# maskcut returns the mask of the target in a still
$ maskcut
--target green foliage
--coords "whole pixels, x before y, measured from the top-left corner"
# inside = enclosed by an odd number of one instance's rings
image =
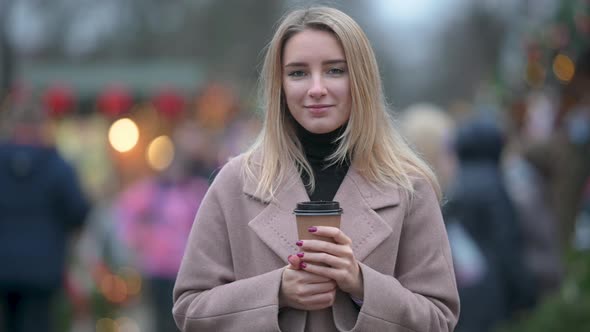
[[[510,323],[498,329],[499,332],[569,332],[590,331],[590,252],[579,252],[572,253],[568,259],[568,275],[565,280],[560,291],[553,296],[547,298],[532,312],[518,320]]]

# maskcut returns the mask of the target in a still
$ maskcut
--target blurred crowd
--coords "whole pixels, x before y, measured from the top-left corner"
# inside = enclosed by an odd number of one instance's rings
[[[257,117],[245,117],[235,112],[233,98],[215,83],[204,88],[194,104],[146,101],[119,109],[122,103],[107,103],[107,110],[56,112],[55,104],[27,91],[15,91],[4,100],[1,113],[0,178],[0,331],[177,331],[171,313],[173,287],[188,235],[201,200],[220,165],[251,143],[258,131],[259,123]],[[206,106],[216,112],[215,117],[194,110]]]
[[[230,157],[242,152],[256,136],[261,124],[251,110],[241,110],[236,97],[214,83],[192,104],[174,103],[175,98],[122,107],[117,95],[106,99],[105,112],[83,110],[68,114],[56,113],[43,99],[27,93],[12,94],[2,104],[0,155],[0,332],[39,331],[87,331],[176,331],[171,315],[172,289],[193,218],[216,172]],[[462,308],[457,332],[491,331],[498,325],[527,314],[546,297],[559,290],[567,272],[563,258],[569,250],[590,250],[590,52],[580,55],[572,81],[558,90],[538,89],[523,93],[499,105],[472,104],[468,107],[445,109],[425,101],[400,110],[399,126],[411,144],[435,170],[444,192],[443,211],[452,249]],[[115,124],[132,124],[118,137]]]
[[[527,93],[499,108],[495,105],[476,105],[468,112],[452,112],[427,103],[413,105],[402,112],[400,121],[407,138],[431,165],[439,177],[444,193],[443,211],[453,255],[461,303],[461,315],[456,331],[491,331],[503,323],[525,316],[545,299],[559,291],[566,273],[565,258],[569,251],[588,251],[589,247],[590,141],[590,52],[586,51],[580,56],[573,81],[558,92],[546,90]]]

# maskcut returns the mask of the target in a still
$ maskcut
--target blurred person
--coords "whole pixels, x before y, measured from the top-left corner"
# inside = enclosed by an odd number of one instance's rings
[[[161,332],[178,331],[171,314],[173,288],[193,220],[208,186],[208,179],[202,175],[203,169],[202,154],[208,143],[208,139],[199,128],[186,124],[176,129],[174,133],[175,153],[171,165],[156,176],[141,180],[123,191],[116,203],[117,228],[121,240],[129,249],[131,258],[146,280],[147,291],[151,306],[154,310],[154,331]]]
[[[84,222],[90,206],[81,187],[74,169],[48,141],[45,113],[41,106],[31,101],[22,101],[9,105],[9,110],[4,113],[8,131],[7,139],[0,143],[0,331],[10,332],[41,331],[52,331],[54,324],[50,316],[55,312],[52,305],[55,295],[63,289],[69,240],[73,233],[79,230]]]
[[[579,251],[583,251],[590,252],[590,178],[586,183],[583,197],[581,207],[576,218],[576,221],[574,237],[574,248]]]
[[[557,112],[555,129],[550,138],[545,141],[528,143],[524,149],[524,157],[539,170],[542,176],[547,177],[551,204],[556,215],[563,249],[567,250],[571,247],[576,215],[578,214],[581,207],[583,190],[586,181],[590,176],[590,48],[586,48],[579,56],[575,64],[575,73],[571,81],[563,87]]]
[[[439,179],[445,199],[442,209],[451,248],[462,310],[456,331],[486,331],[492,324],[488,322],[475,323],[481,316],[488,304],[486,298],[480,299],[476,302],[473,297],[469,295],[474,289],[480,289],[482,296],[486,294],[484,281],[488,268],[483,249],[484,243],[478,242],[479,238],[474,237],[466,227],[466,223],[458,218],[453,195],[453,188],[456,182],[456,174],[458,170],[457,159],[454,143],[457,129],[454,119],[443,110],[433,105],[425,103],[418,103],[405,109],[400,120],[406,137],[411,145],[425,158],[433,168]]]
[[[432,171],[406,144],[394,127],[386,106],[376,60],[368,39],[355,21],[339,10],[324,6],[292,11],[282,19],[267,50],[261,78],[265,119],[259,138],[249,151],[230,160],[218,174],[198,211],[174,290],[174,317],[182,331],[416,331],[452,331],[460,311],[451,256],[440,209],[437,180]],[[335,199],[344,207],[341,228],[313,226],[308,231],[331,241],[299,240],[293,210],[301,201],[323,201]]]
[[[454,178],[457,166],[457,161],[454,149],[452,145],[455,133],[455,124],[453,118],[443,110],[434,105],[427,103],[419,103],[410,106],[403,111],[400,120],[403,133],[410,143],[433,169],[438,178],[443,194],[447,191]]]
[[[218,158],[219,164],[223,165],[230,159],[238,155],[250,146],[260,132],[261,126],[261,122],[258,117],[254,117],[249,114],[246,114],[235,118],[227,127],[224,132],[223,142],[218,153]]]
[[[546,123],[551,123],[553,117],[551,103],[546,93],[536,92],[528,96],[526,105],[517,103],[512,107],[512,131],[507,139],[507,144],[502,159],[502,170],[507,191],[514,204],[522,227],[524,256],[525,264],[533,274],[541,298],[551,294],[559,289],[564,275],[563,255],[560,240],[557,220],[551,201],[547,178],[542,173],[524,154],[526,145],[533,141],[544,140],[550,133],[550,128]]]
[[[462,312],[456,331],[474,331],[481,332],[490,331],[500,323],[504,322],[529,309],[536,303],[536,287],[532,274],[524,263],[522,243],[523,236],[517,213],[504,184],[500,161],[505,141],[504,135],[496,122],[491,117],[476,115],[459,126],[454,144],[459,158],[459,167],[455,181],[450,190],[450,198],[445,210],[445,217],[448,223],[459,223],[464,231],[463,242],[458,244],[461,250],[453,254],[465,256],[455,260],[469,262],[470,268],[464,273],[457,273]]]

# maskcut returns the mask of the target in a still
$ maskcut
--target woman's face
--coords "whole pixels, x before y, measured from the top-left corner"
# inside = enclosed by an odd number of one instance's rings
[[[285,43],[282,67],[282,84],[289,111],[298,123],[310,132],[318,134],[327,133],[335,130],[344,124],[349,118],[351,110],[351,96],[348,69],[344,52],[339,42],[332,33],[324,31],[307,29],[294,35]]]

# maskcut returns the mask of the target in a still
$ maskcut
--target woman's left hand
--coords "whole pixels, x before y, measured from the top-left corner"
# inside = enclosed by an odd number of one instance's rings
[[[358,262],[355,258],[351,246],[352,242],[350,238],[339,229],[334,227],[318,226],[312,227],[308,230],[318,236],[331,238],[335,243],[318,240],[306,240],[298,241],[297,245],[301,247],[302,252],[298,254],[302,261],[300,268],[306,271],[329,278],[335,281],[340,289],[356,298],[363,299],[363,280],[361,271]],[[322,262],[325,266],[318,264]]]

